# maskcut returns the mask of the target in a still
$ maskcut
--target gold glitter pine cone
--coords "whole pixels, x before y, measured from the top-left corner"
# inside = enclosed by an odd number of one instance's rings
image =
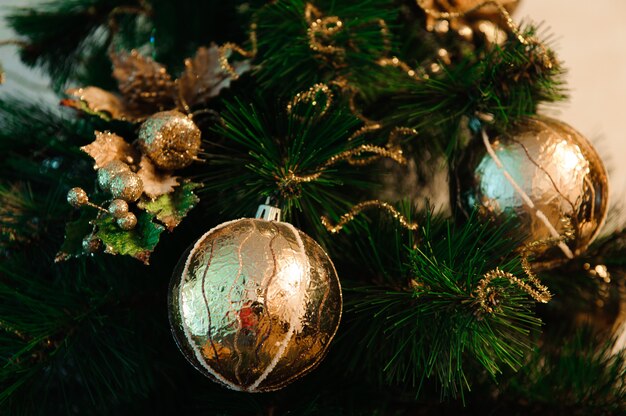
[[[154,114],[142,124],[139,131],[137,143],[142,153],[149,157],[158,168],[165,170],[177,170],[188,166],[196,159],[201,146],[201,132],[192,120],[184,114],[177,111],[165,111]]]
[[[252,392],[274,391],[281,388],[315,368],[323,358],[338,328],[342,306],[341,288],[334,266],[322,248],[311,238],[287,223],[253,219],[240,219],[219,225],[202,236],[180,261],[171,283],[168,303],[172,332],[182,352],[192,365],[209,378],[233,390]]]
[[[606,170],[598,154],[586,138],[563,122],[545,117],[530,117],[521,120],[506,133],[495,138],[489,138],[489,143],[502,166],[490,155],[484,142],[479,139],[469,147],[459,163],[456,173],[456,203],[467,216],[477,207],[480,218],[496,220],[513,219],[518,227],[516,231],[526,236],[526,244],[554,238],[573,231],[573,237],[560,248],[554,244],[539,248],[535,253],[543,261],[558,261],[583,252],[597,235],[606,217],[608,206],[608,179]],[[505,170],[521,189],[516,189],[505,175]],[[530,199],[535,208],[529,206],[520,191]],[[568,221],[573,229],[568,230]]]

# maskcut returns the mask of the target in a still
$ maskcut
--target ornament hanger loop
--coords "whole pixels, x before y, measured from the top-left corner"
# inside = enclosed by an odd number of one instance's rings
[[[271,199],[268,195],[264,204],[259,205],[255,218],[258,219],[262,219],[268,221],[272,221],[281,222],[281,209],[271,204]]]

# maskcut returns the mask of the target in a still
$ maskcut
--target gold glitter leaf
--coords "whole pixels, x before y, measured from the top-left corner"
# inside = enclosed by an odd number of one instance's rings
[[[114,255],[118,254],[131,256],[148,265],[150,256],[157,244],[164,227],[153,222],[154,216],[146,212],[141,212],[137,217],[137,224],[135,228],[131,230],[124,230],[119,227],[113,217],[109,216],[104,216],[92,221],[97,227],[95,237],[101,239],[105,248],[105,253]]]
[[[97,87],[89,86],[82,88],[73,88],[66,91],[68,96],[77,98],[77,100],[70,99],[62,100],[61,104],[68,107],[72,107],[78,110],[89,114],[96,115],[106,120],[111,119],[116,119],[134,122],[143,118],[141,114],[132,111],[128,109],[124,101],[118,96]]]
[[[219,47],[214,43],[208,48],[204,47],[200,47],[193,58],[189,58],[185,60],[185,70],[177,81],[178,91],[178,107],[188,111],[191,106],[205,102],[214,97],[218,96],[223,88],[228,88],[232,80],[231,74],[224,70],[219,61],[220,55]],[[250,60],[245,60],[232,64],[235,71],[239,76],[250,69]]]
[[[178,180],[179,178],[171,175],[171,172],[163,171],[158,171],[152,162],[147,157],[143,156],[140,163],[140,168],[137,173],[143,182],[144,193],[152,199],[154,199],[162,195],[168,194],[174,191],[174,188],[179,184]]]
[[[65,261],[71,258],[79,257],[86,254],[83,244],[84,238],[93,232],[93,227],[90,222],[92,218],[90,215],[94,212],[83,211],[79,219],[67,223],[65,229],[65,238],[63,243],[55,257],[55,262]]]
[[[130,164],[134,163],[136,153],[132,146],[121,137],[115,134],[108,132],[103,132],[95,131],[96,138],[91,144],[81,147],[81,150],[88,154],[95,160],[94,169],[98,169],[104,166],[108,163],[114,160],[118,160]]]
[[[151,214],[155,215],[157,220],[167,227],[170,232],[178,225],[192,208],[199,202],[199,198],[194,194],[193,190],[201,185],[187,181],[175,188],[174,192],[162,195],[156,199],[152,200],[143,199],[138,203],[138,207]]]
[[[113,63],[113,76],[118,82],[119,89],[131,108],[150,114],[165,109],[171,109],[174,105],[174,98],[175,84],[163,65],[156,62],[150,58],[142,55],[135,50],[129,53],[125,52],[111,54],[111,59]]]

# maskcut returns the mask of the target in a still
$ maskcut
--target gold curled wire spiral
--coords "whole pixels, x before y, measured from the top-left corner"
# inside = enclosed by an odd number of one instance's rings
[[[307,32],[307,36],[310,49],[318,53],[320,57],[333,66],[338,68],[343,66],[346,52],[346,48],[339,46],[333,45],[330,38],[345,28],[344,22],[337,16],[324,16],[322,12],[311,3],[306,3],[304,11],[304,18],[308,25]],[[329,85],[336,85],[348,98],[349,106],[354,115],[367,124],[377,123],[364,116],[356,104],[357,89],[350,85],[347,79],[343,77],[340,77],[335,80],[330,82]],[[379,26],[383,47],[383,56],[386,56],[391,50],[391,35],[387,23],[382,19],[374,19],[362,23],[357,26],[361,27],[371,25],[375,25]]]
[[[333,103],[334,95],[328,85],[321,83],[317,83],[305,91],[297,93],[291,101],[287,105],[286,109],[288,114],[292,114],[295,107],[301,103],[308,102],[313,106],[317,106],[318,102],[317,98],[319,94],[324,94],[325,98],[325,102],[317,117],[321,118],[325,115],[332,104]],[[298,116],[300,120],[304,117]]]
[[[378,200],[371,200],[367,201],[361,202],[352,207],[349,211],[341,216],[337,224],[333,225],[329,219],[325,216],[321,216],[321,221],[324,226],[330,233],[335,234],[342,230],[345,225],[354,219],[356,215],[369,208],[377,208],[387,212],[395,219],[399,222],[401,226],[408,230],[417,230],[419,226],[416,222],[411,222],[394,207],[389,203]]]
[[[279,190],[283,191],[296,184],[311,182],[320,178],[327,169],[339,162],[344,161],[352,165],[361,166],[371,163],[375,160],[385,157],[389,158],[400,164],[405,164],[406,160],[403,155],[401,149],[389,149],[369,144],[363,144],[353,149],[347,150],[332,157],[313,173],[305,175],[299,175],[290,170],[285,176],[279,179],[278,184]],[[357,158],[365,153],[371,153],[375,155],[361,159]]]
[[[529,258],[533,255],[542,247],[552,247],[567,240],[573,239],[574,229],[569,218],[563,218],[564,230],[563,234],[559,237],[536,241],[525,245],[519,250],[521,266],[527,278],[527,282],[517,277],[511,273],[502,271],[498,268],[489,271],[485,273],[475,289],[475,297],[478,307],[478,314],[490,314],[494,312],[498,309],[499,301],[499,294],[497,289],[493,288],[490,284],[497,279],[504,279],[516,286],[529,295],[534,300],[541,303],[546,303],[550,301],[552,296],[547,287],[543,285],[533,269]]]
[[[342,30],[344,26],[343,21],[337,16],[323,16],[320,10],[315,7],[312,3],[306,3],[304,13],[306,22],[310,25],[307,30],[307,35],[310,49],[325,55],[334,55],[343,56],[345,53],[345,48],[323,43],[321,39],[327,40],[328,38]]]
[[[285,197],[297,193],[294,189],[300,184],[314,181],[320,178],[327,169],[340,162],[344,161],[354,166],[364,166],[382,158],[388,158],[402,165],[408,163],[398,142],[398,137],[402,135],[417,135],[417,130],[403,127],[397,127],[392,130],[389,136],[387,145],[384,147],[371,144],[363,144],[351,149],[342,152],[331,157],[312,173],[305,175],[298,174],[292,170],[287,171],[284,176],[277,176],[277,182],[279,190]],[[381,125],[366,125],[355,132],[349,139],[349,141],[366,133],[380,129]],[[362,156],[365,154],[369,154],[369,156]]]
[[[362,121],[367,125],[378,124],[376,121],[372,120],[365,116],[356,104],[356,97],[358,94],[358,89],[351,85],[349,83],[347,79],[343,77],[340,77],[330,82],[330,86],[331,85],[337,86],[340,90],[348,99],[348,104],[352,114],[358,118]]]
[[[235,43],[231,42],[227,42],[220,46],[218,50],[219,56],[218,60],[221,68],[229,74],[232,80],[238,80],[239,75],[231,64],[228,59],[231,53],[235,52],[246,58],[254,58],[257,53],[257,23],[252,23],[250,27],[250,35],[251,51],[247,51]]]
[[[348,141],[351,141],[367,133],[373,132],[378,130],[382,128],[382,125],[377,123],[373,123],[375,124],[366,124],[362,127],[360,128],[348,138]]]
[[[501,2],[496,0],[486,0],[467,10],[450,12],[436,10],[429,7],[425,4],[425,0],[416,0],[417,5],[427,14],[436,19],[451,20],[463,17],[487,6],[491,6],[495,7],[503,18],[507,26],[511,32],[521,44],[528,46],[537,46],[541,51],[540,56],[542,64],[548,69],[553,68],[556,63],[552,55],[549,51],[546,46],[541,43],[536,37],[525,37],[518,25],[515,23],[507,9],[503,6]]]
[[[496,279],[503,279],[507,280],[512,284],[517,286],[536,301],[542,303],[546,303],[550,301],[552,296],[547,287],[541,284],[538,278],[533,275],[528,275],[528,283],[509,272],[506,272],[496,268],[485,273],[479,282],[476,291],[476,301],[478,304],[480,312],[490,314],[495,312],[499,305],[498,290],[491,286],[492,281]]]
[[[382,57],[377,62],[381,67],[385,67],[390,66],[390,67],[399,68],[405,72],[409,77],[419,81],[423,79],[423,75],[420,75],[416,70],[411,67],[406,63],[401,61],[398,57],[394,56],[390,58]]]

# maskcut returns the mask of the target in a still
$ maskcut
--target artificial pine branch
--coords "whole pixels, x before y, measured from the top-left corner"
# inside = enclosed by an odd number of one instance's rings
[[[292,221],[304,229],[312,225],[317,235],[326,235],[325,229],[321,226],[320,217],[326,214],[337,216],[355,203],[359,192],[372,187],[373,183],[363,174],[367,168],[354,167],[344,162],[328,167],[324,167],[332,158],[347,150],[353,149],[364,143],[364,137],[348,140],[361,123],[343,107],[337,106],[323,116],[315,108],[302,115],[291,114],[286,110],[287,100],[258,100],[259,104],[252,105],[239,101],[225,104],[225,110],[222,114],[223,123],[215,128],[221,142],[207,142],[205,148],[207,161],[205,169],[198,175],[204,186],[200,191],[206,195],[219,195],[212,205],[220,212],[227,212],[230,217],[248,216],[263,199],[268,196],[280,200],[286,219]],[[387,137],[383,133],[369,137],[375,144],[383,144]],[[311,180],[297,180],[318,173],[322,174]],[[347,193],[345,189],[351,189],[352,196]]]
[[[69,82],[112,89],[114,83],[111,77],[108,56],[111,46],[114,50],[141,48],[175,71],[180,71],[182,60],[192,54],[198,46],[229,41],[241,42],[245,39],[247,30],[244,23],[250,18],[249,9],[258,2],[232,1],[226,2],[217,0],[205,1],[185,0],[174,2],[167,0],[51,0],[40,4],[35,8],[16,8],[7,18],[7,22],[28,45],[20,50],[24,63],[45,69],[52,78],[54,90],[62,92]]]
[[[480,281],[488,271],[496,268],[522,275],[520,265],[515,253],[516,242],[503,238],[508,226],[495,229],[472,220],[461,226],[456,226],[442,218],[428,214],[417,216],[420,229],[415,235],[387,221],[379,219],[370,223],[359,222],[354,225],[349,240],[356,248],[357,258],[350,258],[348,265],[359,264],[362,271],[346,275],[363,277],[360,281],[347,280],[346,309],[346,330],[340,341],[353,343],[359,339],[358,348],[343,348],[349,355],[341,358],[352,372],[365,371],[382,385],[393,385],[417,392],[430,380],[440,387],[442,396],[462,397],[476,378],[469,369],[476,366],[493,378],[501,372],[503,367],[520,368],[525,353],[531,349],[540,323],[532,311],[532,301],[507,281],[494,281],[495,296],[492,312],[486,312],[477,305],[476,292]],[[336,257],[342,257],[340,248]]]
[[[581,327],[576,333],[558,338],[557,344],[545,345],[533,351],[521,371],[496,390],[495,396],[498,404],[514,410],[511,414],[520,415],[535,413],[549,415],[558,415],[566,412],[573,415],[598,415],[623,414],[626,410],[626,350],[614,351],[615,340],[599,337],[592,327]]]
[[[52,267],[41,257],[36,263],[29,260],[34,253],[26,250],[15,254],[0,266],[0,295],[3,300],[0,306],[0,326],[2,369],[0,373],[0,405],[11,414],[40,414],[61,413],[73,408],[82,414],[95,414],[149,392],[158,368],[153,367],[157,348],[148,341],[160,332],[150,316],[152,307],[144,310],[127,301],[137,297],[137,288],[123,282],[125,272],[121,265],[109,265],[105,268],[84,262]]]
[[[444,140],[440,147],[444,149],[455,149],[462,136],[445,134],[455,129],[463,120],[475,118],[477,114],[487,114],[493,117],[493,125],[496,129],[504,131],[511,121],[522,116],[536,114],[538,103],[562,101],[566,98],[563,78],[564,72],[559,62],[555,60],[553,66],[545,67],[539,63],[539,53],[543,53],[542,49],[532,48],[519,42],[516,38],[511,37],[501,46],[493,46],[466,56],[456,65],[444,68],[441,72],[419,82],[412,81],[406,77],[403,85],[399,86],[393,98],[394,110],[389,116],[390,120],[415,128],[422,132]],[[531,26],[523,30],[527,39],[535,36],[536,30]]]
[[[334,219],[375,190],[377,171],[335,163],[311,181],[288,181],[290,174],[316,174],[328,160],[367,141],[384,146],[389,129],[399,125],[419,128],[420,139],[404,149],[425,169],[429,168],[419,146],[443,149],[453,157],[469,121],[479,113],[494,115],[495,129],[503,128],[514,118],[535,112],[539,103],[564,99],[560,67],[539,66],[531,52],[514,38],[493,49],[472,48],[452,34],[442,38],[425,31],[421,12],[413,1],[313,2],[323,17],[337,16],[345,27],[323,41],[346,51],[341,61],[311,49],[303,0],[267,1],[178,1],[58,0],[34,9],[20,9],[8,21],[30,45],[22,51],[26,61],[50,72],[58,90],[71,80],[83,79],[81,83],[112,87],[108,51],[138,48],[179,74],[183,60],[201,44],[248,41],[250,22],[258,23],[259,51],[253,62],[257,71],[241,79],[203,114],[219,115],[215,129],[203,116],[193,117],[203,131],[205,163],[192,169],[203,182],[202,205],[156,248],[153,267],[146,269],[104,255],[60,265],[51,264],[71,209],[63,201],[71,186],[95,187],[91,162],[77,149],[91,140],[95,129],[134,133],[133,126],[86,117],[80,119],[16,99],[0,99],[0,202],[0,226],[11,230],[1,234],[0,301],[0,405],[12,414],[63,413],[95,414],[198,411],[225,414],[414,414],[442,412],[436,391],[457,414],[479,411],[578,411],[593,413],[624,411],[624,354],[608,355],[609,346],[583,333],[558,346],[552,338],[568,325],[553,311],[583,311],[603,284],[590,278],[582,263],[609,265],[613,282],[624,282],[624,232],[616,232],[592,248],[586,257],[543,275],[558,298],[538,313],[548,324],[541,349],[530,352],[540,323],[527,296],[504,280],[495,280],[491,310],[481,309],[475,294],[483,275],[496,267],[524,278],[507,229],[455,221],[401,207],[404,214],[422,225],[416,234],[375,213],[355,221],[338,236],[329,235],[318,220],[323,213]],[[252,214],[265,195],[283,199],[287,218],[325,244],[336,261],[345,289],[345,321],[326,361],[309,376],[278,392],[257,396],[225,391],[188,368],[168,337],[164,303],[168,276],[181,253],[201,232],[222,221]],[[447,47],[457,60],[429,78],[417,81],[396,67],[382,67],[377,60],[387,53],[417,67],[432,62],[439,47]],[[323,117],[318,107],[289,114],[286,108],[293,96],[320,81],[331,84],[338,99]],[[348,140],[363,125],[346,104],[345,83],[358,90],[357,103],[360,111],[387,124],[381,132]],[[390,35],[388,51],[378,19],[385,19]],[[129,6],[145,12],[116,14],[114,9]],[[449,398],[455,396],[467,399],[465,408]]]
[[[384,34],[379,23],[381,19],[388,24],[393,24],[396,18],[396,13],[389,0],[368,0],[353,4],[349,2],[324,1],[310,2],[303,0],[288,0],[272,3],[258,10],[255,19],[258,25],[259,39],[258,80],[264,88],[286,95],[292,95],[319,82],[338,81],[341,77],[352,82],[360,80],[362,85],[372,80],[370,76],[377,66],[376,62],[385,52],[387,40],[391,45],[392,39]],[[305,19],[308,4],[315,6],[322,14],[323,18],[331,16],[340,19],[339,30],[332,36],[318,35],[323,44],[340,50],[333,54],[314,50],[310,37],[310,23]],[[293,81],[288,83],[284,82],[285,78]]]

